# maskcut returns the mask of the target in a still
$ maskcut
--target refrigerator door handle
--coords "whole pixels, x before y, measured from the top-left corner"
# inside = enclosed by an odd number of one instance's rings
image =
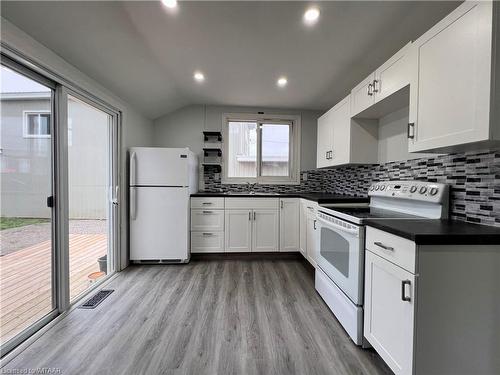
[[[135,187],[130,187],[130,216],[131,220],[135,220],[136,218],[137,204],[136,200],[137,200],[136,194],[137,195]]]
[[[136,152],[132,152],[130,159],[130,185],[134,186],[136,183]]]

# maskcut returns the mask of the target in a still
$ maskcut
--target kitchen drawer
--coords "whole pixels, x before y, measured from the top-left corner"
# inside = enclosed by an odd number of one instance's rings
[[[207,231],[203,232],[191,232],[191,253],[215,253],[224,252],[224,232],[212,232]]]
[[[416,273],[416,248],[415,243],[409,240],[368,226],[366,230],[366,248],[370,251],[391,262],[403,268],[412,273]]]
[[[224,231],[224,210],[220,210],[214,209],[215,210],[206,209],[202,210],[198,209],[191,209],[191,231]]]
[[[224,198],[220,197],[191,197],[191,208],[194,209],[224,209]]]
[[[279,209],[279,198],[235,198],[229,197],[231,198],[225,198],[225,208],[228,209]]]

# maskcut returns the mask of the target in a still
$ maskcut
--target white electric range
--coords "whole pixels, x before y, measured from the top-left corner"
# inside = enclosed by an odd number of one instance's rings
[[[363,345],[363,298],[365,243],[365,219],[442,219],[448,217],[449,203],[449,185],[419,181],[387,181],[372,184],[369,190],[370,203],[363,207],[355,206],[334,207],[327,204],[320,205],[317,216],[318,228],[318,255],[315,282],[316,289],[356,344]]]

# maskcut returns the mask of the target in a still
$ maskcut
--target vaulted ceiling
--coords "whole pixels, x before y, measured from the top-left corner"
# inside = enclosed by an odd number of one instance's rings
[[[457,6],[457,2],[386,1],[318,2],[321,13],[318,23],[312,27],[303,24],[302,15],[310,2],[241,2],[179,1],[177,12],[171,12],[158,1],[120,2],[116,1],[62,2],[1,1],[2,16],[26,32],[85,73],[135,106],[152,119],[188,104],[208,104],[313,109],[327,109],[347,94],[352,87],[409,41],[415,39]],[[193,72],[198,69],[205,73],[206,81],[199,85],[193,79]],[[276,87],[276,79],[281,75],[288,76],[288,85],[284,89]]]

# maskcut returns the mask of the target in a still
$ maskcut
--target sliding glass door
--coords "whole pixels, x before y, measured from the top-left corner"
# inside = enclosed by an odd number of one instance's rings
[[[4,355],[96,287],[117,269],[120,230],[119,219],[119,112],[85,91],[76,89],[48,73],[47,78],[2,54],[1,77],[1,96],[0,151],[1,169],[0,212],[1,216],[0,245],[0,356]]]
[[[54,139],[53,114],[54,88],[2,64],[1,69],[1,120],[0,124],[1,140],[0,150],[1,170],[1,184],[0,197],[1,201],[0,260],[0,337],[1,346],[33,327],[56,310],[54,231],[53,193]]]
[[[113,162],[116,157],[113,139],[114,133],[114,120],[113,115],[96,106],[73,95],[67,95],[67,101],[68,123],[67,121],[68,159],[69,233],[69,280],[70,301],[74,300],[94,284],[100,281],[113,270],[113,253],[115,227],[113,214],[117,193],[113,172]]]

